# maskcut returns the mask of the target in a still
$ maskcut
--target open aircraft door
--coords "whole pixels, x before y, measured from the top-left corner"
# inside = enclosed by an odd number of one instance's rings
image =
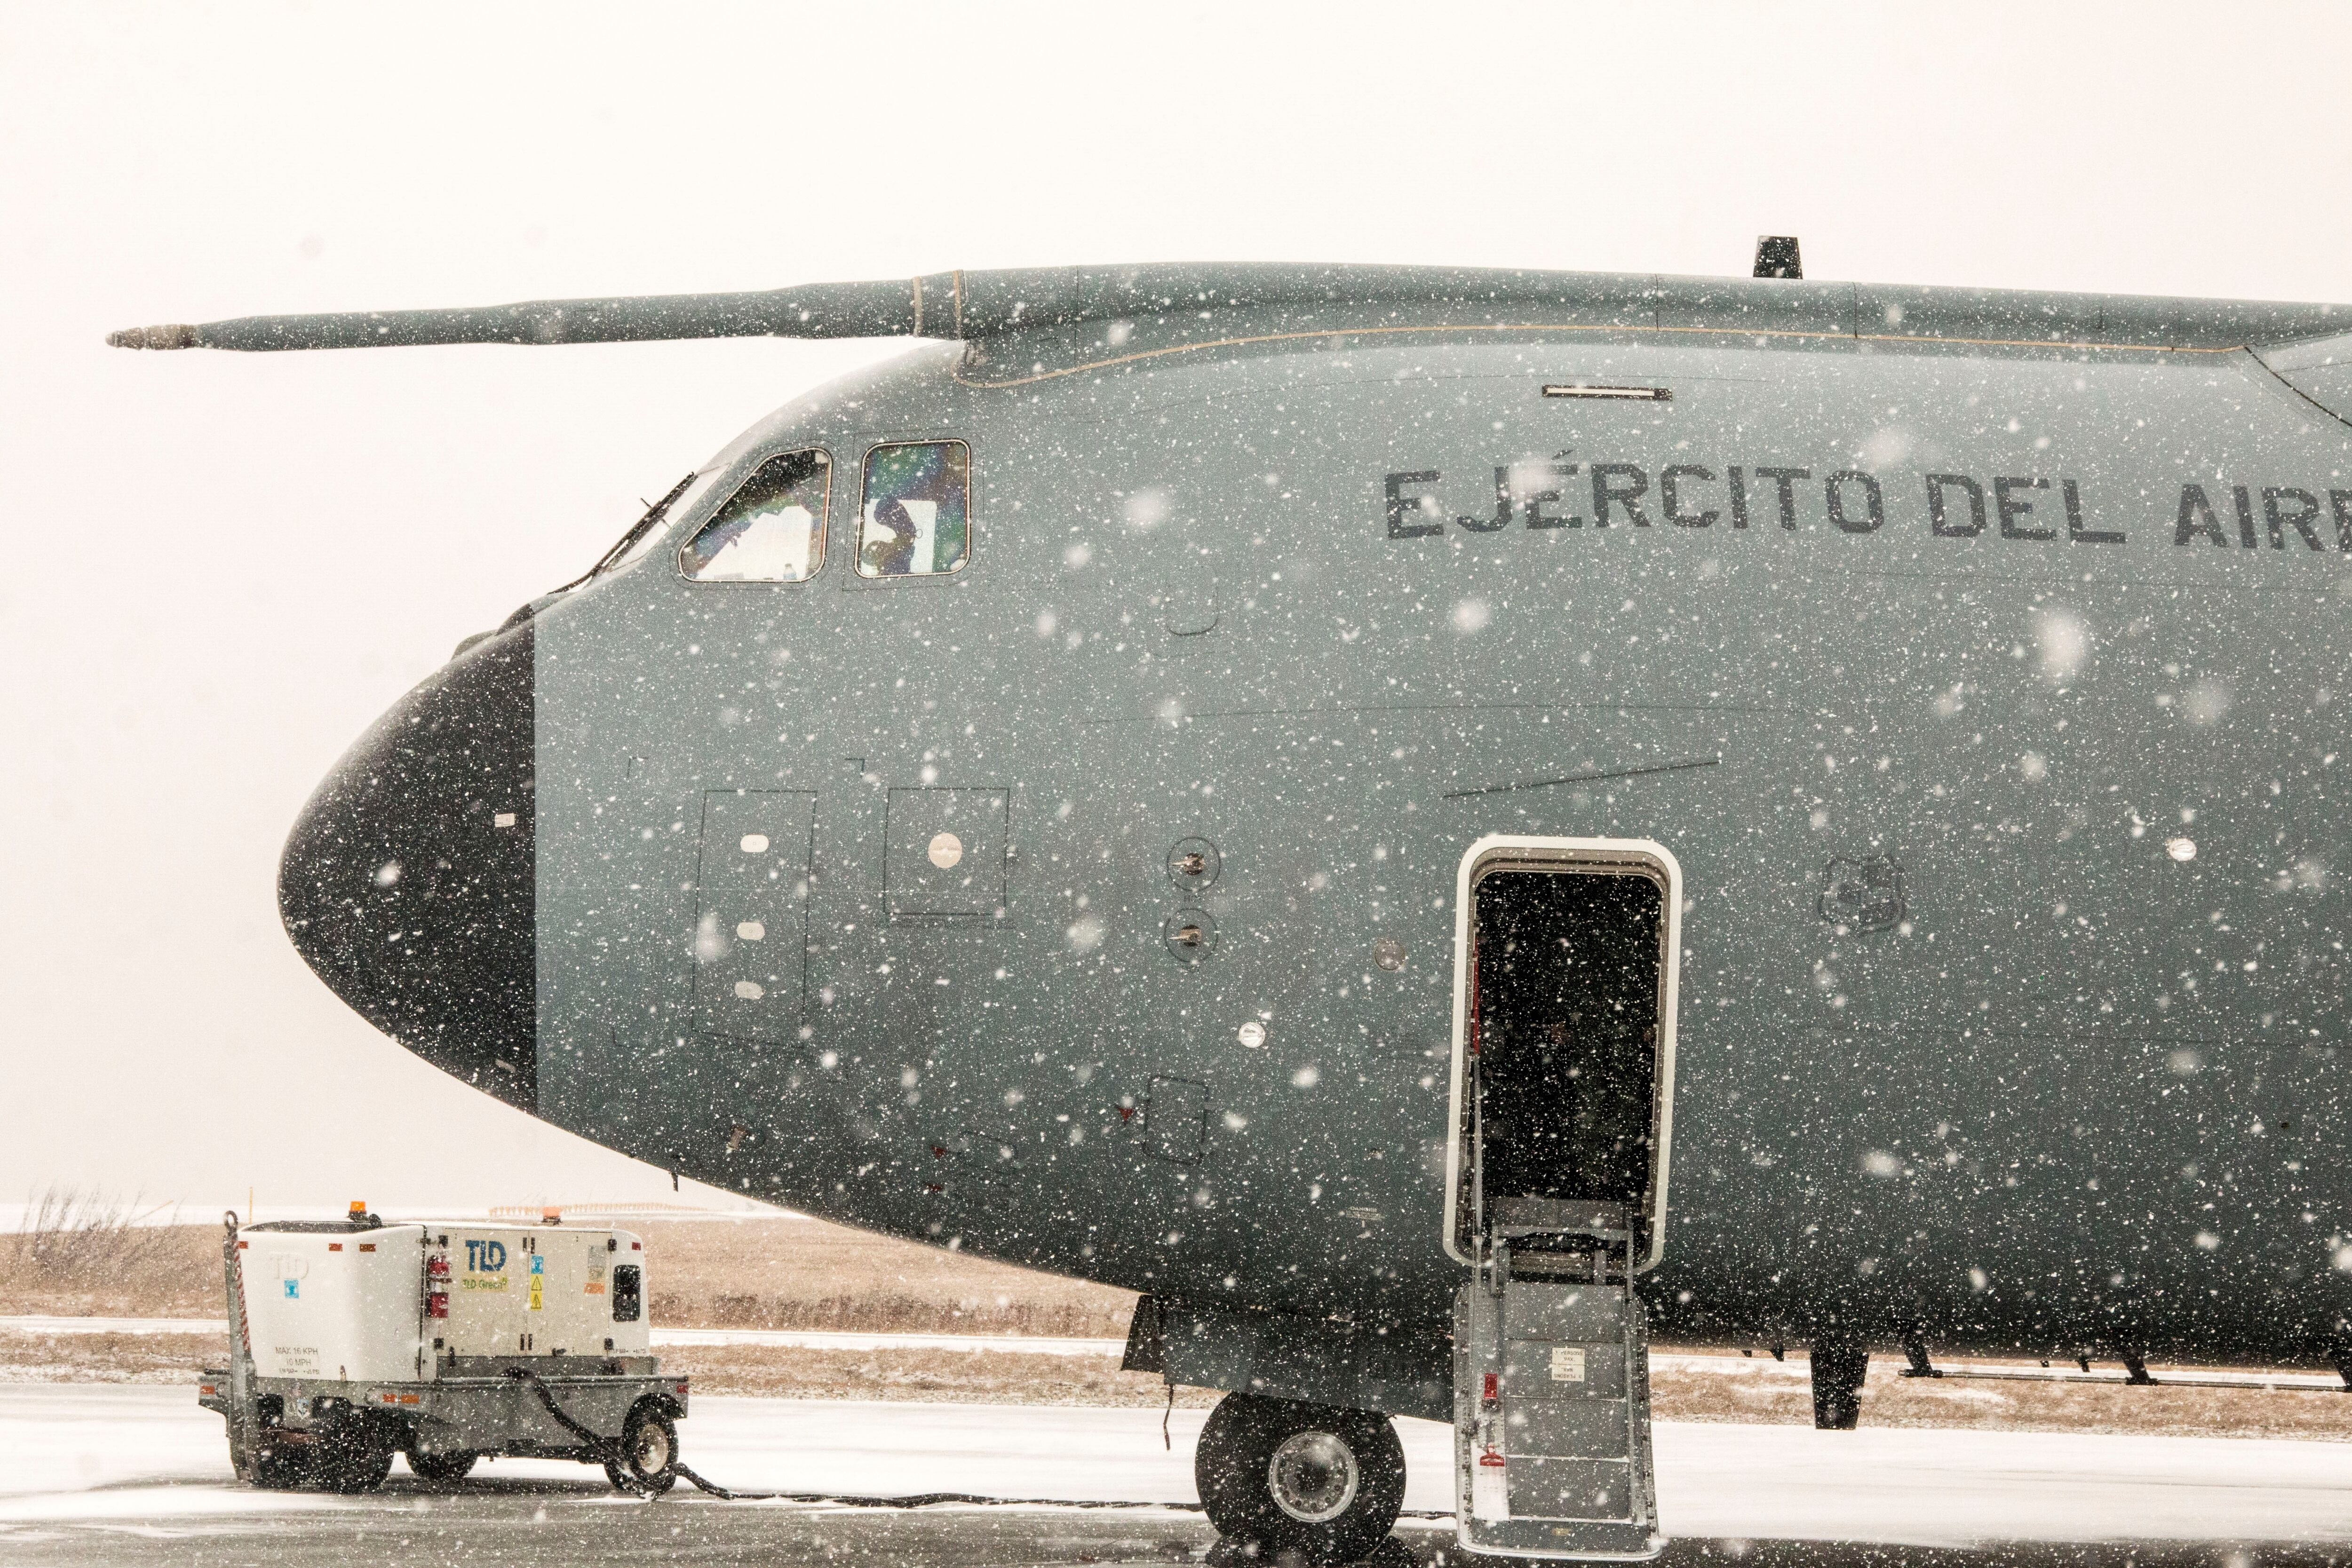
[[[1669,1164],[1681,877],[1675,857],[1654,841],[1492,836],[1465,853],[1459,874],[1446,1250],[1475,1271],[1456,1298],[1454,1393],[1458,1538],[1467,1549],[1511,1555],[1611,1560],[1648,1559],[1662,1551],[1652,1465],[1644,1314],[1633,1280],[1661,1258]]]

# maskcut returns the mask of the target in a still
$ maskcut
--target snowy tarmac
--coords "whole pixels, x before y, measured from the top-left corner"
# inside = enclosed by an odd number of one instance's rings
[[[152,1386],[29,1384],[0,1387],[0,1563],[334,1564],[447,1560],[585,1564],[612,1561],[792,1562],[850,1555],[887,1563],[990,1563],[1193,1558],[1212,1542],[1192,1501],[1191,1446],[1205,1413],[1176,1411],[1166,1449],[1154,1410],[700,1397],[682,1431],[684,1458],[713,1480],[734,1488],[873,1497],[942,1491],[1140,1506],[878,1510],[810,1503],[721,1503],[684,1491],[653,1505],[614,1498],[587,1468],[555,1462],[497,1460],[458,1487],[425,1487],[404,1473],[370,1497],[256,1492],[229,1479],[221,1419],[194,1406],[193,1389]],[[2250,1561],[2330,1560],[2352,1545],[2352,1444],[1890,1429],[1830,1434],[1788,1426],[1663,1424],[1655,1429],[1662,1511],[1682,1561],[1738,1550],[1759,1561],[1896,1563],[1912,1554],[1888,1548],[1976,1548],[1992,1557],[2077,1563],[2224,1561],[2217,1548],[2266,1543]],[[1405,1420],[1409,1510],[1449,1507],[1450,1432],[1441,1425]],[[1430,1559],[1452,1539],[1445,1521],[1406,1521],[1395,1555]]]
[[[653,1347],[755,1345],[843,1351],[917,1350],[1000,1352],[1071,1357],[1118,1357],[1125,1352],[1125,1339],[723,1328],[656,1328],[649,1332]],[[226,1319],[130,1318],[0,1315],[0,1331],[38,1336],[110,1333],[141,1336],[182,1334],[226,1337]],[[2340,1376],[2324,1373],[2163,1366],[2156,1369],[2155,1381],[2167,1385],[2335,1391],[2347,1387]],[[1939,1375],[1964,1380],[2079,1384],[2122,1384],[2127,1375],[2119,1368],[2077,1371],[2070,1366],[1947,1362]],[[1723,1353],[1653,1352],[1651,1364],[1655,1368],[1729,1373],[1759,1370],[1753,1364]],[[1791,1366],[1805,1364],[1801,1354]]]

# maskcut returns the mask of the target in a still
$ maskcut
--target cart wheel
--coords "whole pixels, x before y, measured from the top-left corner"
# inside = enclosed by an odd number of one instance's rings
[[[266,1438],[252,1450],[251,1483],[263,1489],[293,1489],[302,1487],[313,1479],[314,1471],[306,1450],[274,1445]]]
[[[420,1479],[441,1483],[453,1482],[466,1479],[481,1456],[476,1452],[465,1452],[423,1455],[411,1452],[406,1455],[410,1471]]]
[[[677,1481],[677,1441],[676,1426],[657,1403],[647,1398],[632,1407],[623,1426],[621,1459],[605,1461],[606,1476],[616,1489],[660,1495],[670,1489]]]
[[[389,1475],[394,1450],[363,1426],[358,1429],[335,1433],[325,1445],[321,1468],[325,1481],[337,1492],[354,1495],[379,1488]]]

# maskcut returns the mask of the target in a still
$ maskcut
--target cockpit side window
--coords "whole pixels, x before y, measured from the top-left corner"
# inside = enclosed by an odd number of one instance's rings
[[[970,448],[961,440],[878,445],[866,459],[856,568],[861,576],[881,578],[953,574],[966,564],[970,545],[969,495]]]
[[[831,458],[821,449],[780,454],[762,462],[680,550],[680,571],[685,577],[698,582],[794,583],[811,579],[822,566],[831,470]]]

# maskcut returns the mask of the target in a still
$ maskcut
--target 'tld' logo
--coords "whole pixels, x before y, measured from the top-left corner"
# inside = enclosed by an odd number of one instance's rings
[[[507,1250],[503,1243],[494,1240],[469,1239],[466,1243],[468,1270],[479,1272],[499,1272],[504,1269],[507,1259]]]

